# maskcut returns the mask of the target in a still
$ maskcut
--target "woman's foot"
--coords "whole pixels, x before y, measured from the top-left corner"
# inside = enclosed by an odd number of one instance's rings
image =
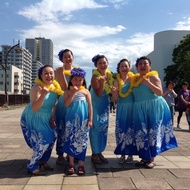
[[[71,175],[75,174],[75,170],[74,166],[70,165],[68,168],[67,173],[69,175]]]
[[[135,166],[140,167],[144,167],[146,163],[146,161],[142,159],[141,158],[140,162],[135,163]]]
[[[39,166],[40,168],[43,167],[45,171],[46,170],[51,170],[49,171],[54,170],[54,168],[50,166],[47,162],[39,162]]]
[[[108,163],[108,160],[101,154],[103,153],[99,153],[98,156],[100,160],[104,163]]]
[[[61,165],[69,165],[69,164],[65,158],[63,157],[58,157],[56,161],[56,164]]]
[[[35,176],[44,176],[45,174],[46,173],[39,171],[41,170],[35,169],[37,170],[29,171],[27,172]]]
[[[122,164],[125,162],[125,155],[122,155],[119,159],[119,162],[117,163]]]
[[[78,175],[85,175],[85,171],[84,166],[79,166],[78,169]]]
[[[128,165],[129,164],[133,163],[133,156],[131,155],[129,155],[125,161]]]
[[[96,164],[102,164],[102,162],[99,157],[98,154],[94,154],[94,152],[91,157],[91,161]]]
[[[146,161],[145,167],[149,169],[150,169],[154,168],[155,164],[153,162],[149,161],[147,163]]]

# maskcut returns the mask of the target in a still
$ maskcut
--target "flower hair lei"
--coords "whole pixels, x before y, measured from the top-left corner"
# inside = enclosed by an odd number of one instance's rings
[[[46,87],[47,88],[52,92],[54,92],[58,94],[59,95],[63,95],[64,93],[61,89],[60,85],[59,84],[56,80],[53,81],[53,85],[48,85],[46,84],[38,78],[36,78],[35,81],[35,83],[41,86],[42,87]]]
[[[105,81],[104,84],[104,89],[106,93],[106,94],[110,94],[111,92],[111,91],[110,87],[113,86],[113,82],[114,82],[113,76],[110,70],[108,69],[106,69],[106,74],[108,78],[108,82]],[[94,76],[95,74],[98,78],[102,76],[101,75],[99,71],[98,70],[94,70],[93,73]]]
[[[144,78],[149,78],[149,77],[154,75],[158,76],[158,72],[154,70],[150,72],[149,72],[141,78],[138,80],[136,79],[141,75],[139,73],[135,74],[135,76],[133,78],[133,87],[138,87],[142,82]]]
[[[128,72],[128,75],[131,79],[130,86],[127,92],[126,93],[122,93],[122,88],[124,84],[124,82],[120,76],[120,74],[117,74],[116,77],[118,81],[119,85],[119,93],[120,97],[125,98],[131,94],[133,87],[133,82],[132,77],[135,75],[131,72]]]

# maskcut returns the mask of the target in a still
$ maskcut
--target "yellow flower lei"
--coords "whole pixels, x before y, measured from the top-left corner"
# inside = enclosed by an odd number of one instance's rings
[[[68,76],[71,76],[71,72],[72,68],[71,70],[64,70],[64,74]],[[74,68],[78,68],[76,65]]]
[[[131,72],[128,72],[128,75],[131,79],[130,86],[127,92],[126,93],[122,93],[122,88],[124,84],[124,82],[120,76],[120,74],[117,74],[116,77],[118,81],[119,85],[119,93],[120,97],[125,98],[131,94],[133,87],[133,82],[132,77],[135,75]]]
[[[68,76],[71,76],[71,70],[64,70],[64,74]]]
[[[47,88],[52,92],[54,92],[58,94],[59,95],[63,95],[64,93],[61,89],[60,85],[59,84],[56,80],[53,81],[53,85],[48,85],[43,82],[38,78],[36,78],[35,81],[35,83],[41,86],[42,87],[46,87]]]
[[[80,86],[79,89],[80,90],[82,90],[86,88],[84,86]],[[73,86],[71,86],[70,89],[73,89]]]
[[[107,94],[110,94],[111,92],[111,91],[110,87],[113,86],[113,82],[114,82],[113,76],[110,70],[108,69],[106,69],[106,73],[108,78],[108,82],[105,81],[104,84],[104,89]],[[94,70],[93,73],[94,76],[95,74],[98,78],[102,76],[101,75],[99,71],[98,70]]]
[[[154,70],[154,71],[149,72],[137,81],[136,82],[137,78],[141,75],[139,73],[135,74],[135,76],[133,78],[133,85],[134,87],[138,87],[142,82],[144,78],[149,78],[149,77],[154,75],[158,76],[158,72]]]

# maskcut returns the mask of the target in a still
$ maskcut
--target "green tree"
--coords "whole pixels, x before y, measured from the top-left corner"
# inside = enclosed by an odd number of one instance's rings
[[[172,59],[174,63],[175,64],[167,66],[164,70],[165,72],[164,82],[170,81],[174,81],[176,84],[176,88],[177,92],[180,88],[181,90],[181,84],[185,81],[189,82],[190,85],[190,34],[187,35],[182,38],[184,39],[180,41],[179,45],[175,48],[174,48],[172,56],[173,56]]]

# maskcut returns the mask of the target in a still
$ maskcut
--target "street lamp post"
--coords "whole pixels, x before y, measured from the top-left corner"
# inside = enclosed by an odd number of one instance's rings
[[[1,65],[4,70],[4,74],[5,74],[4,78],[5,84],[5,104],[8,108],[9,102],[8,92],[7,79],[7,68],[8,56],[11,51],[12,50],[16,47],[20,47],[20,41],[18,41],[18,43],[10,48],[7,52],[5,56],[5,64],[3,65]]]

